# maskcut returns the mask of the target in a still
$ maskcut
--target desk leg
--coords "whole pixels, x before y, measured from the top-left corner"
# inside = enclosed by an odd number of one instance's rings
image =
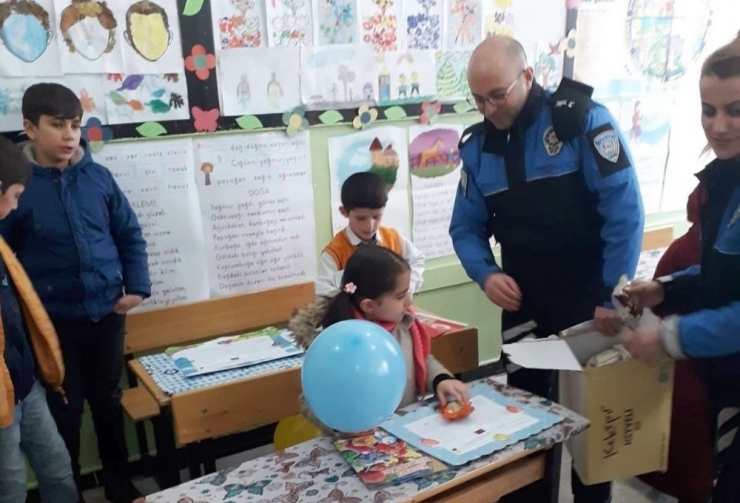
[[[181,480],[174,436],[174,431],[170,409],[167,407],[163,407],[159,416],[152,418],[157,454],[156,467],[154,470],[154,478],[160,489],[163,490],[180,484]]]

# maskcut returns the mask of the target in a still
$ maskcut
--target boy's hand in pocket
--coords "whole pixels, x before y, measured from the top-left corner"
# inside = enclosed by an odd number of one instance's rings
[[[125,315],[129,311],[134,308],[138,306],[143,302],[143,298],[138,295],[124,295],[118,300],[114,306],[114,313],[121,315]]]

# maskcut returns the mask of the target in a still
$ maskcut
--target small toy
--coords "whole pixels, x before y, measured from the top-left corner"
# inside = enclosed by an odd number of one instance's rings
[[[450,401],[440,411],[440,412],[444,418],[451,421],[463,419],[468,416],[474,411],[474,407],[469,402],[462,404],[456,401]]]

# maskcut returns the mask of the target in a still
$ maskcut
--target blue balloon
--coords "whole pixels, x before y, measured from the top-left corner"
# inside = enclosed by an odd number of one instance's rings
[[[354,433],[372,429],[390,417],[399,405],[403,397],[407,376],[406,363],[400,346],[391,334],[377,324],[361,320],[347,320],[335,324],[322,331],[311,344],[305,354],[301,374],[302,385],[304,397],[310,409],[321,422],[338,431],[346,433]]]

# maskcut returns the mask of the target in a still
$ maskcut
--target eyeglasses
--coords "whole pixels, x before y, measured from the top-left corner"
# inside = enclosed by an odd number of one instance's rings
[[[493,106],[500,106],[506,103],[509,95],[520,78],[524,74],[523,70],[507,88],[504,92],[500,92],[488,97],[482,97],[470,95],[468,98],[468,103],[475,108],[482,108],[487,103]]]

